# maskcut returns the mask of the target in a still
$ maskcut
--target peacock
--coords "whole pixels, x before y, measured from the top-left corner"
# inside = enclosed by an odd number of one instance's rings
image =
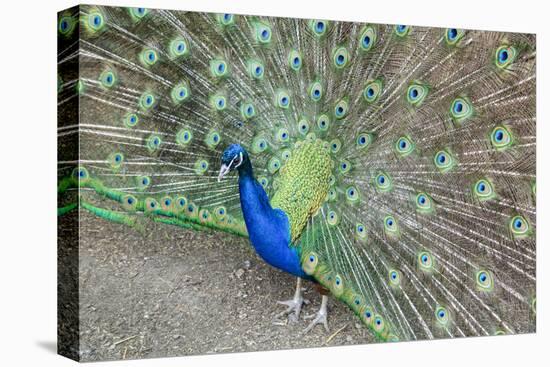
[[[59,115],[58,216],[79,209],[145,233],[151,221],[195,231],[223,231],[229,236],[247,237],[259,257],[266,263],[297,278],[295,292],[279,316],[299,321],[305,302],[302,293],[305,282],[313,284],[322,296],[321,306],[305,330],[321,325],[328,329],[328,296],[343,301],[379,341],[390,341],[526,333],[536,331],[536,176],[535,35],[447,28],[395,25],[84,5],[58,13],[58,105]]]

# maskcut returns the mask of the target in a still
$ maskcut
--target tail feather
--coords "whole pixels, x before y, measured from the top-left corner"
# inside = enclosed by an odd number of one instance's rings
[[[535,178],[535,36],[525,34],[263,17],[82,6],[78,15],[81,29],[79,75],[62,81],[59,106],[66,104],[68,87],[80,94],[80,164],[66,186],[80,187],[81,200],[100,216],[128,224],[143,214],[161,222],[199,229],[219,229],[245,236],[236,180],[217,181],[218,161],[224,147],[237,141],[249,151],[256,175],[270,197],[278,190],[279,171],[302,141],[323,139],[334,163],[330,192],[318,212],[310,218],[301,236],[294,244],[301,252],[304,269],[348,304],[382,340],[410,339],[529,332],[534,330],[536,193]],[[60,69],[67,61],[67,50],[60,50]]]

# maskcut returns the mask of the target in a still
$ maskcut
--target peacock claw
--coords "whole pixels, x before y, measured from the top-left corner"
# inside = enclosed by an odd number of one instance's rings
[[[322,297],[322,302],[321,307],[317,313],[315,314],[304,316],[304,319],[309,319],[313,318],[313,320],[303,332],[304,334],[310,331],[318,324],[322,324],[327,332],[329,332],[328,321],[328,311],[327,306],[328,298],[325,294]]]
[[[280,325],[280,321],[279,318],[288,315],[288,321],[292,323],[298,322],[301,310],[303,304],[309,304],[309,301],[302,297],[302,292],[306,289],[301,287],[301,278],[297,278],[297,283],[294,298],[286,301],[278,301],[278,303],[287,306],[287,309],[283,311],[275,316],[274,324]]]
[[[288,315],[289,322],[294,323],[298,322],[301,310],[303,304],[309,304],[310,302],[306,299],[305,299],[300,295],[289,300],[285,301],[277,301],[277,303],[288,306],[286,307],[288,308],[275,316],[276,319]]]

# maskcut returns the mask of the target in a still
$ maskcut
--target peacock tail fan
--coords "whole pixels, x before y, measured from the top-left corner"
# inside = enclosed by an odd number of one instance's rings
[[[535,35],[527,34],[404,26],[94,6],[81,6],[58,15],[59,55],[58,99],[60,124],[59,204],[60,216],[78,207],[106,219],[138,228],[147,220],[199,230],[220,230],[246,237],[236,179],[216,180],[222,151],[231,143],[238,143],[247,149],[258,181],[278,206],[289,209],[293,243],[300,253],[303,269],[353,310],[381,341],[533,332],[535,328],[535,236],[536,216],[535,155],[536,133],[535,94]],[[308,191],[316,212],[304,212],[292,199],[293,190]],[[292,180],[294,171],[310,168],[307,162],[316,162],[312,181],[303,185]],[[68,143],[77,136],[80,143],[75,147]]]

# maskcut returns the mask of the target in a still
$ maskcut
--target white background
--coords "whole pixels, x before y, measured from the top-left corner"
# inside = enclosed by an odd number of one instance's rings
[[[28,0],[8,0],[3,2],[0,12],[1,41],[0,52],[0,186],[0,366],[67,366],[75,363],[55,354],[56,323],[56,57],[57,11],[77,4],[71,1],[45,1],[33,3]],[[550,67],[550,9],[545,9],[545,1],[492,1],[448,0],[444,1],[348,0],[307,2],[296,0],[239,0],[234,2],[219,0],[158,0],[122,1],[98,1],[108,5],[140,6],[202,11],[209,11],[369,22],[467,28],[537,33],[537,123],[538,127],[537,172],[538,223],[537,234],[538,284],[537,291],[537,335],[475,338],[467,339],[298,350],[104,363],[93,365],[139,366],[274,365],[280,366],[352,364],[356,366],[368,366],[376,363],[416,365],[462,366],[501,365],[548,365],[550,342],[549,310],[549,258],[548,167],[550,145],[544,142],[549,139]]]

